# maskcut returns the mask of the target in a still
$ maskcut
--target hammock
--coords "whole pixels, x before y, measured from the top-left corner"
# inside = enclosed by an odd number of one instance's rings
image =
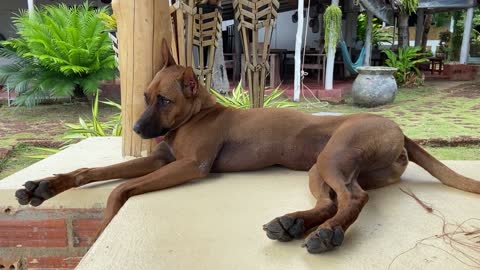
[[[355,63],[353,63],[350,57],[345,41],[341,41],[340,43],[341,47],[341,50],[344,61],[344,63],[349,72],[353,74],[359,73],[355,70],[359,67],[362,66],[365,58],[365,49],[366,48],[362,47],[360,54]]]

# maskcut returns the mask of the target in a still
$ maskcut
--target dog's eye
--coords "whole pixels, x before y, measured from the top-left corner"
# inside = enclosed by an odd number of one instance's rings
[[[172,101],[162,96],[158,96],[157,99],[158,106],[159,105],[167,105],[171,103],[172,103]]]

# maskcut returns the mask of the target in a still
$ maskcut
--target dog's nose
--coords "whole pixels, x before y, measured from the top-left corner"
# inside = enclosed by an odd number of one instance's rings
[[[141,134],[141,125],[137,122],[136,122],[133,127],[133,130],[136,132],[134,133]]]

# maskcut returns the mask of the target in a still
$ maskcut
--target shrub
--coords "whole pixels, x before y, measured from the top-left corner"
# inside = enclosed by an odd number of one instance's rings
[[[93,95],[98,88],[102,80],[113,79],[116,74],[114,53],[104,24],[99,15],[106,12],[105,8],[93,10],[88,3],[78,6],[68,7],[63,4],[56,6],[51,5],[37,9],[29,16],[28,12],[22,10],[13,20],[19,37],[2,42],[5,48],[0,48],[0,55],[10,60],[9,63],[0,67],[0,84],[5,84],[7,88],[16,90],[17,96],[16,105],[35,105],[42,97],[76,96]]]
[[[402,85],[408,86],[421,85],[423,81],[422,75],[420,71],[417,67],[417,64],[429,61],[421,51],[421,47],[407,47],[398,49],[398,54],[389,49],[383,50],[387,57],[386,62],[387,66],[396,68],[397,70],[394,74],[397,84]]]
[[[92,114],[91,119],[79,117],[79,124],[65,124],[67,130],[64,134],[63,139],[66,140],[66,144],[68,144],[75,140],[101,136],[121,136],[122,132],[122,126],[121,113],[119,112],[116,114],[111,116],[109,120],[105,122],[100,121],[99,112],[98,113],[99,103],[99,94],[97,90],[94,101],[92,104]],[[121,111],[121,105],[109,100],[101,103],[118,108],[119,111]]]

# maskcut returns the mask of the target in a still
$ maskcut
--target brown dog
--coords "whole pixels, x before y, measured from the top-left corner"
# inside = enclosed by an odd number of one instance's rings
[[[263,227],[269,238],[284,241],[301,237],[308,231],[313,230],[306,238],[305,245],[310,253],[324,252],[342,244],[344,233],[355,220],[368,200],[368,195],[365,189],[382,187],[397,182],[407,166],[409,159],[418,164],[445,184],[466,191],[480,193],[480,183],[456,173],[441,163],[404,135],[398,125],[388,119],[376,115],[362,114],[343,116],[314,116],[288,109],[262,109],[240,110],[221,106],[198,82],[192,70],[175,64],[165,41],[161,49],[166,63],[163,69],[157,73],[145,93],[147,108],[134,127],[135,132],[144,138],[153,138],[165,135],[164,142],[160,143],[152,155],[118,164],[99,168],[85,168],[35,181],[25,182],[25,189],[17,190],[16,195],[20,204],[40,205],[43,201],[71,188],[78,187],[92,182],[120,178],[133,178],[117,186],[108,198],[102,230],[105,228],[129,197],[178,185],[196,179],[204,178],[211,172],[226,172],[254,170],[274,165],[280,165],[295,170],[309,171],[310,189],[317,202],[313,209],[286,214],[273,220]]]

